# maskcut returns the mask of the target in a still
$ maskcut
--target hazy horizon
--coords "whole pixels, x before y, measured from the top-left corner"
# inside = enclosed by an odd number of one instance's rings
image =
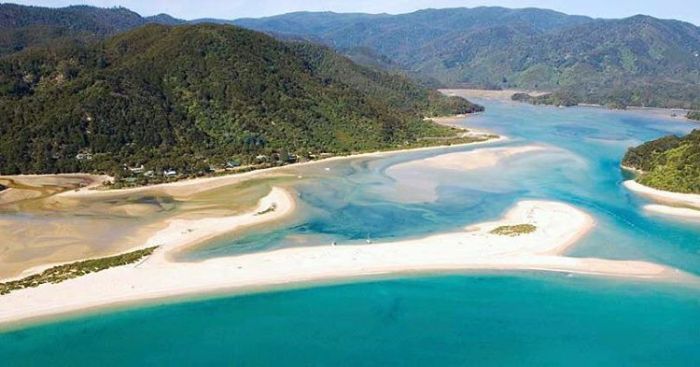
[[[490,1],[486,0],[421,0],[411,1],[403,0],[379,2],[367,0],[361,0],[350,3],[338,0],[309,0],[305,1],[261,0],[255,1],[243,0],[222,2],[213,0],[188,1],[180,0],[163,0],[149,1],[127,0],[19,0],[1,3],[11,3],[50,7],[61,7],[73,5],[90,5],[100,7],[109,7],[122,6],[145,16],[165,13],[178,18],[189,20],[203,18],[236,19],[249,17],[258,18],[300,11],[331,11],[341,13],[377,13],[401,14],[429,8],[435,9],[465,7],[472,8],[482,6],[498,6],[517,9],[526,8],[535,8],[548,9],[574,15],[582,15],[598,18],[622,18],[642,14],[664,19],[676,19],[700,25],[700,8],[686,0],[650,1],[638,1],[624,0],[613,3],[605,0],[592,0],[585,3],[563,3],[551,0],[527,0],[523,1],[511,0]]]

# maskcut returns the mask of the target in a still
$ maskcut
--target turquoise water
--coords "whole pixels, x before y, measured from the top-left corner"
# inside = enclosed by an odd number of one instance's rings
[[[110,313],[0,334],[0,356],[9,365],[191,365],[214,364],[239,365],[564,365],[695,365],[700,358],[700,289],[695,285],[624,281],[542,273],[517,273],[442,277],[365,283],[206,300]],[[240,238],[220,241],[185,258],[203,258],[298,245],[360,242],[368,236],[379,241],[458,229],[467,224],[496,219],[518,200],[535,198],[568,202],[591,213],[598,226],[568,255],[651,260],[700,275],[700,224],[647,215],[639,209],[646,201],[623,189],[619,161],[627,147],[670,133],[690,132],[693,124],[634,114],[583,108],[560,109],[481,100],[488,107],[485,114],[467,119],[464,123],[510,136],[510,140],[493,146],[540,144],[548,151],[520,156],[495,167],[456,173],[433,169],[391,170],[395,164],[447,152],[472,150],[476,147],[459,147],[356,160],[303,168],[294,187],[301,196],[301,215],[294,223],[269,231],[253,231]]]
[[[505,366],[693,366],[700,360],[699,339],[700,302],[695,292],[680,288],[661,287],[651,288],[646,284],[573,278],[555,275],[521,276],[476,276],[417,279],[347,285],[209,300],[135,310],[78,320],[0,335],[0,354],[7,366],[185,366],[208,365],[249,366],[394,366]]]

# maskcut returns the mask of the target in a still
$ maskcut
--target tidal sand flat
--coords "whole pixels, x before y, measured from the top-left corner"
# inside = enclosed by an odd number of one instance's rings
[[[650,212],[660,214],[683,218],[694,219],[700,218],[700,195],[694,194],[677,193],[657,189],[643,185],[633,180],[624,181],[624,186],[631,191],[655,201],[660,204],[653,204],[645,205],[644,209]]]
[[[198,218],[232,216],[255,207],[257,200],[268,192],[272,182],[287,182],[303,180],[301,173],[305,167],[309,168],[336,165],[349,160],[395,156],[407,152],[439,150],[440,146],[415,149],[382,151],[337,157],[231,175],[190,179],[171,183],[115,190],[107,190],[99,186],[111,177],[79,174],[50,175],[0,176],[0,181],[10,188],[0,192],[0,279],[12,279],[35,273],[54,265],[89,258],[111,256],[142,247],[149,238],[168,225],[169,220],[175,218]],[[480,144],[497,141],[490,133],[470,133],[485,139]]]

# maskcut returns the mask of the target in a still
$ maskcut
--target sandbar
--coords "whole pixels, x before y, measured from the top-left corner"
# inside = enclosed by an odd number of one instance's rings
[[[144,246],[157,244],[161,246],[151,257],[138,264],[113,268],[56,284],[45,284],[38,287],[16,291],[0,297],[0,323],[10,323],[120,304],[127,304],[152,300],[218,292],[230,292],[298,284],[370,277],[393,274],[457,272],[483,269],[538,270],[626,277],[661,279],[675,276],[676,272],[664,266],[642,261],[622,261],[562,256],[576,241],[587,234],[595,225],[593,218],[585,212],[564,203],[541,201],[521,201],[500,220],[468,226],[460,231],[392,242],[367,244],[345,244],[286,248],[272,251],[209,259],[197,262],[177,262],[171,255],[195,242],[219,233],[229,232],[238,227],[280,220],[294,212],[295,196],[282,188],[274,188],[253,211],[228,218],[213,218],[185,221],[175,221],[152,237]],[[533,224],[538,228],[533,232],[515,237],[495,235],[489,232],[499,225]]]
[[[644,206],[644,209],[650,212],[692,219],[700,218],[700,194],[691,194],[671,192],[657,189],[643,185],[633,180],[629,180],[622,183],[626,188],[638,194],[654,201],[659,204],[652,204]]]

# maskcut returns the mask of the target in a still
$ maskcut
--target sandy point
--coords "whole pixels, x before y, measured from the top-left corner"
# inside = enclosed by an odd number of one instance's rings
[[[633,180],[629,180],[622,183],[626,188],[635,193],[656,202],[656,204],[645,205],[644,209],[651,213],[660,214],[674,217],[690,219],[700,219],[700,194],[689,194],[672,192],[660,190],[643,185]]]

